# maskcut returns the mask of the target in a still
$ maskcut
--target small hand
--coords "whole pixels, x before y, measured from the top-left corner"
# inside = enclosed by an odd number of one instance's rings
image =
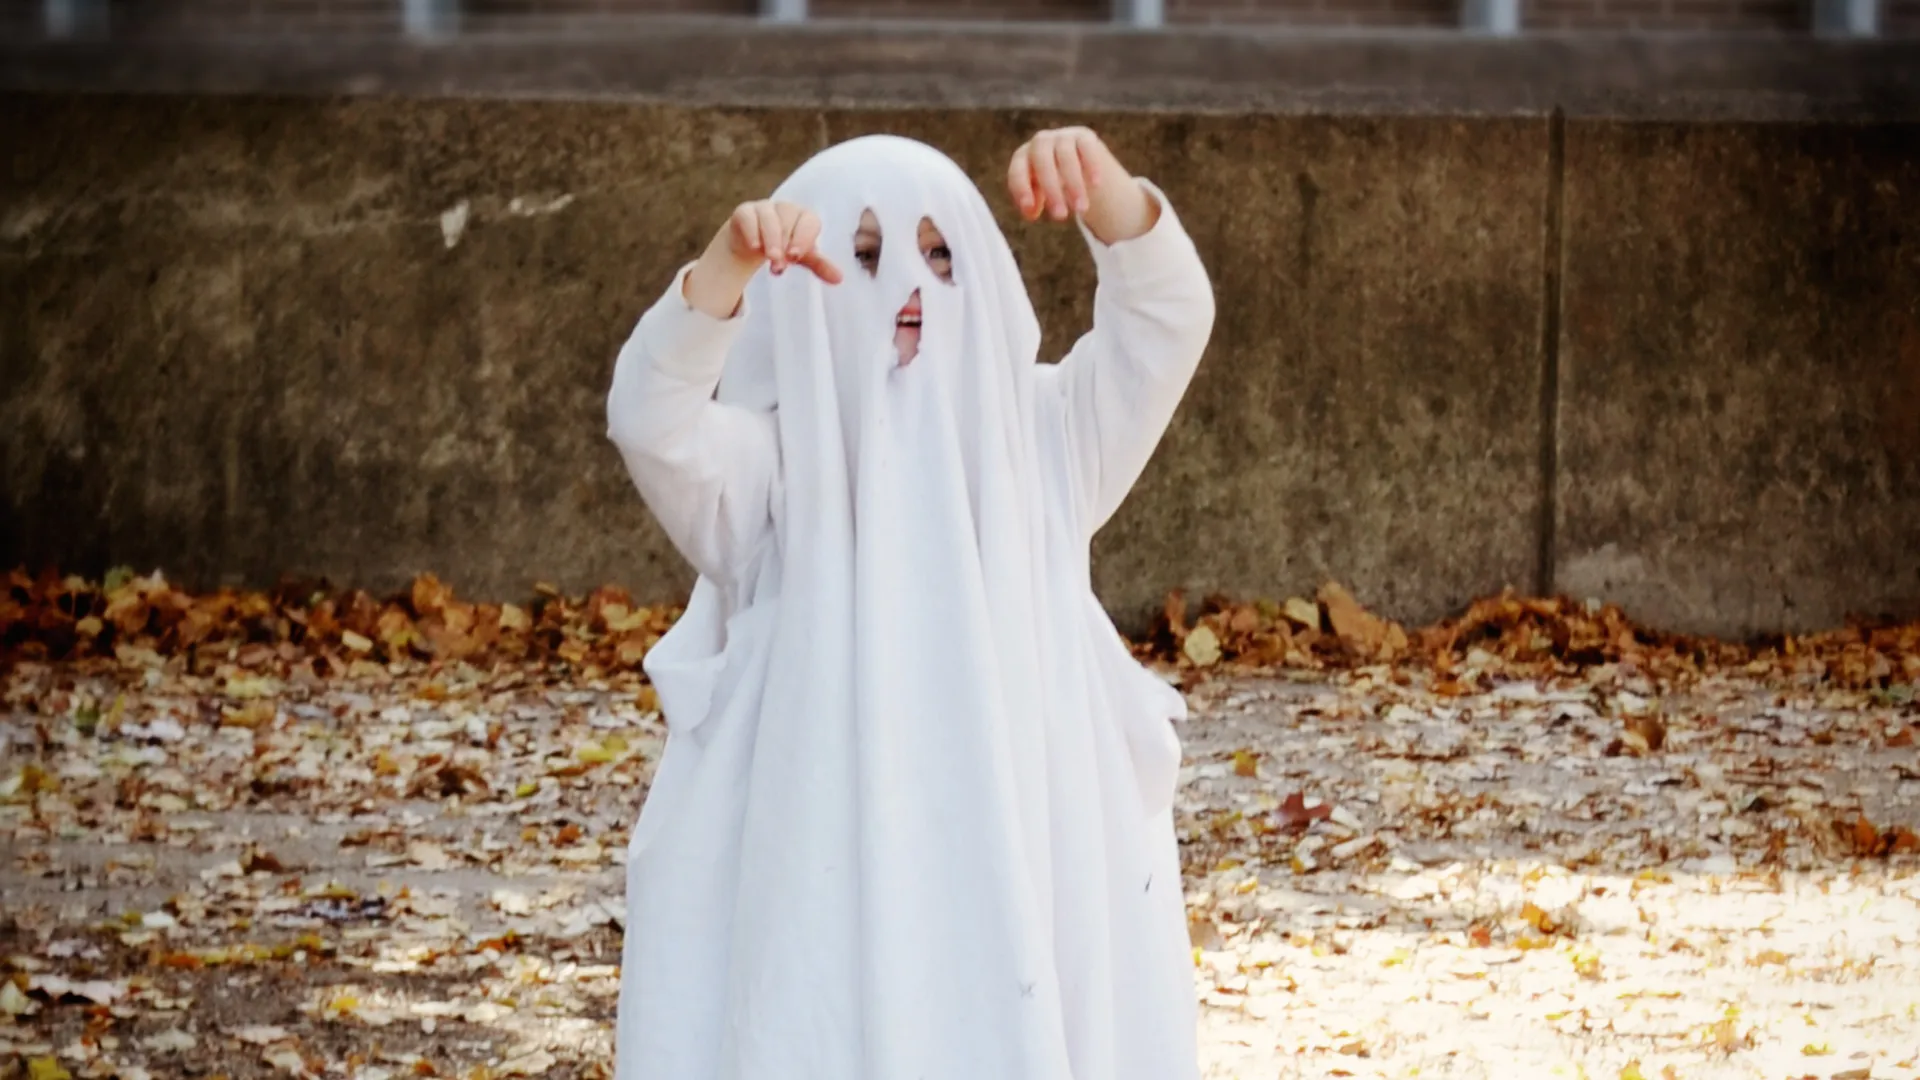
[[[1059,221],[1078,214],[1097,238],[1108,245],[1144,234],[1158,218],[1159,206],[1128,174],[1097,134],[1082,126],[1041,131],[1014,152],[1008,168],[1008,189],[1024,220],[1037,221],[1044,212]]]
[[[764,263],[776,275],[794,265],[803,266],[829,285],[841,283],[844,275],[817,247],[822,225],[814,211],[789,203],[760,200],[741,204],[734,210],[685,279],[684,296],[691,306],[716,318],[727,318],[737,311],[747,283]]]
[[[843,274],[815,247],[821,232],[821,223],[813,211],[790,203],[762,200],[741,204],[733,213],[715,241],[724,240],[728,253],[739,262],[752,264],[756,270],[763,260],[775,274],[782,273],[791,264],[805,267],[829,284],[838,284]]]

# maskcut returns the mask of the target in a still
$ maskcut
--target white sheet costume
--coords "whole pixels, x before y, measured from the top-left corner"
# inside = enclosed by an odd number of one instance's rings
[[[740,313],[720,321],[691,310],[677,278],[621,350],[609,400],[610,431],[647,503],[700,576],[686,616],[646,659],[672,734],[632,840],[617,1050],[619,1080],[1189,1080],[1197,1075],[1191,966],[1170,808],[1179,760],[1180,695],[1134,662],[1090,590],[1089,541],[1139,476],[1199,361],[1214,315],[1209,278],[1166,202],[1150,233],[1107,248],[1088,236],[1099,273],[1094,326],[1060,366],[1037,365],[1038,325],[1012,256],[979,191],[946,156],[911,140],[873,136],[832,147],[802,166],[774,195],[820,215],[822,250],[847,276],[830,287],[802,268],[754,278]],[[892,345],[895,314],[917,288],[925,311],[918,357],[902,367]],[[952,249],[952,283],[936,278],[914,243],[921,217],[931,217]],[[857,268],[852,242],[863,208],[879,217],[884,239],[876,272]]]

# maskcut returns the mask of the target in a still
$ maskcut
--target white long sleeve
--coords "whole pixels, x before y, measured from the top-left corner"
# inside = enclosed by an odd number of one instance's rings
[[[682,292],[687,267],[677,274],[667,292],[645,313],[619,354],[607,402],[609,432],[643,498],[678,550],[700,573],[725,584],[735,581],[771,533],[771,503],[778,475],[778,435],[771,414],[724,405],[712,400],[729,351],[743,324],[744,311],[722,321],[691,308]]]
[[[1056,369],[1042,373],[1064,398],[1068,464],[1081,494],[1081,519],[1089,536],[1111,517],[1136,482],[1166,430],[1202,356],[1211,333],[1215,310],[1211,283],[1191,241],[1164,195],[1154,185],[1139,181],[1162,208],[1155,226],[1139,237],[1106,246],[1087,233],[1098,276],[1093,325]]]

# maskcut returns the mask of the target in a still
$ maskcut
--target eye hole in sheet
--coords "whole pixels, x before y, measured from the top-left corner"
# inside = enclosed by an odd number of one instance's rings
[[[883,238],[879,222],[871,209],[865,209],[854,234],[854,254],[856,265],[871,277],[877,275],[882,248]]]
[[[929,267],[940,280],[948,284],[953,284],[953,258],[952,253],[941,231],[930,217],[923,217],[918,226],[918,246]]]

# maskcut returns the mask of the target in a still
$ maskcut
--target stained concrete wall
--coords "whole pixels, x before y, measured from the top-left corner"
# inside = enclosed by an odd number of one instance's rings
[[[1668,626],[1734,632],[1828,624],[1850,610],[1920,612],[1920,488],[1913,447],[1920,381],[1915,275],[1920,195],[1914,124],[1641,125],[1538,117],[1079,114],[1174,197],[1216,280],[1221,313],[1211,353],[1160,455],[1095,552],[1101,594],[1129,622],[1170,586],[1281,596],[1336,577],[1394,616],[1425,621],[1502,586],[1598,593]],[[926,137],[954,154],[991,192],[1012,146],[1061,114],[522,102],[12,95],[0,224],[0,562],[159,566],[192,581],[265,581],[290,570],[383,589],[430,569],[477,595],[521,595],[535,578],[575,587],[616,580],[654,597],[683,590],[686,573],[640,505],[603,435],[602,402],[613,350],[677,264],[696,253],[728,206],[763,192],[823,143],[875,129]],[[1074,234],[1006,221],[1055,351],[1087,323],[1092,271]]]
[[[1920,612],[1920,128],[1766,125],[1716,126],[1571,124],[1566,135],[1564,311],[1559,355],[1556,581],[1566,591],[1615,599],[1661,622],[1741,633],[1837,623],[1851,612]]]

